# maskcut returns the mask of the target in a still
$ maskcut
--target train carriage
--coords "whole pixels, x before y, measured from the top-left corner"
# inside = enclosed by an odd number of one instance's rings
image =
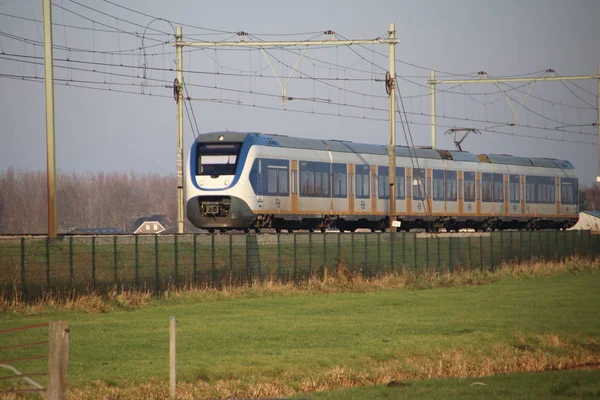
[[[251,229],[272,228],[278,231],[299,229],[318,230],[336,227],[342,231],[359,229],[384,230],[389,226],[389,205],[390,191],[387,147],[382,145],[359,144],[345,141],[308,139],[256,133],[217,132],[199,135],[188,153],[185,187],[188,219],[197,227],[210,230]],[[396,146],[396,220],[401,222],[401,229],[419,228],[457,230],[463,228],[486,229],[527,228],[567,228],[577,221],[578,183],[575,169],[570,161],[488,154],[476,155],[466,152]]]

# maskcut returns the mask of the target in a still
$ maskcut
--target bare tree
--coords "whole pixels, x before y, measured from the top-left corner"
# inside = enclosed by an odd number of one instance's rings
[[[83,227],[93,228],[108,227],[128,230],[133,220],[140,216],[154,214],[163,214],[173,221],[176,214],[176,179],[174,175],[143,174],[114,172],[108,173],[103,172],[78,174],[74,172],[66,173],[58,172],[57,177],[57,222],[59,232],[67,232],[73,229]],[[0,172],[0,233],[42,233],[47,231],[47,210],[46,175],[42,172],[17,170],[10,168],[4,172]]]

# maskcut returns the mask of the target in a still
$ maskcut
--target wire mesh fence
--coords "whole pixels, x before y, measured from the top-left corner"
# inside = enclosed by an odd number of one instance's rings
[[[62,236],[53,240],[46,237],[0,237],[0,289],[6,297],[18,296],[23,299],[31,299],[48,292],[59,293],[130,289],[147,290],[157,293],[171,287],[191,284],[212,286],[249,284],[267,278],[272,278],[285,282],[298,282],[342,265],[349,271],[359,272],[368,277],[401,270],[452,272],[457,268],[475,268],[493,270],[503,263],[536,260],[560,260],[573,255],[592,257],[600,255],[600,235],[575,231],[509,231],[467,234],[363,233],[309,233],[226,235],[222,234]]]

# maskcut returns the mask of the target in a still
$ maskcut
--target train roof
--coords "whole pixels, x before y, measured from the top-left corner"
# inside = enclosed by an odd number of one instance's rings
[[[287,148],[367,154],[387,155],[388,146],[384,145],[357,143],[349,141],[332,139],[328,140],[302,138],[276,134],[265,134],[250,132],[234,132],[226,131],[201,134],[195,141],[200,142],[218,141],[221,136],[227,141],[242,142],[248,140],[253,144],[275,146]],[[532,158],[500,154],[485,154],[477,155],[464,151],[444,150],[428,148],[396,146],[396,156],[401,157],[415,157],[425,159],[450,160],[452,161],[499,164],[536,167],[567,169],[575,169],[570,161],[547,158]]]

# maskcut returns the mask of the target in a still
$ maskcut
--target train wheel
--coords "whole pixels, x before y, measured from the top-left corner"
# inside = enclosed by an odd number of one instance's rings
[[[289,228],[288,231],[288,233],[293,233],[294,230],[291,228]]]
[[[275,228],[275,232],[277,233],[281,233],[281,229],[279,228]]]
[[[215,231],[215,229],[211,229],[213,228],[209,229],[208,228],[208,232],[211,234],[213,234]]]
[[[325,233],[326,232],[326,228],[320,228],[321,233]]]
[[[370,228],[371,233],[373,233],[377,230],[375,228]]]
[[[220,231],[221,233],[225,233],[228,231],[224,228],[221,228]]]
[[[244,233],[249,233],[250,229],[249,228],[245,228],[244,231]]]
[[[260,232],[260,228],[256,227],[258,228],[254,228],[256,234],[259,234]]]

